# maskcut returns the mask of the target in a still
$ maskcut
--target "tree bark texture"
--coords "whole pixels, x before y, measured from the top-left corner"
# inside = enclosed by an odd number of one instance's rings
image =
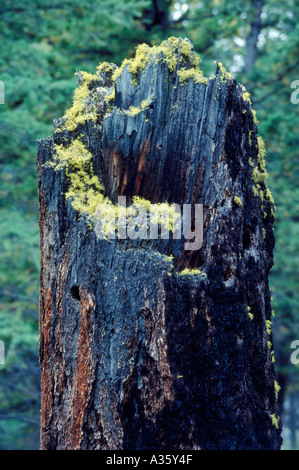
[[[244,88],[217,66],[216,74],[204,83],[197,83],[191,78],[185,84],[178,81],[177,69],[171,73],[164,62],[147,66],[139,76],[139,86],[134,85],[127,66],[113,84],[108,76],[102,75],[100,88],[95,82],[96,92],[97,120],[84,122],[76,130],[59,132],[38,142],[37,166],[38,170],[41,262],[40,281],[40,361],[42,373],[41,449],[154,449],[280,449],[280,426],[273,419],[277,413],[271,333],[266,322],[272,320],[268,276],[273,260],[273,214],[270,201],[253,194],[252,163],[258,160],[257,129],[249,101],[243,98]],[[54,143],[67,146],[79,134],[92,154],[94,172],[102,178],[107,195],[114,201],[118,195],[139,195],[152,201],[200,204],[204,206],[203,247],[196,251],[186,251],[181,240],[99,240],[82,215],[81,219],[65,196],[70,183],[65,170],[56,171],[45,164],[54,158]],[[101,96],[115,86],[114,108],[107,113]],[[122,111],[150,98],[148,109],[133,116]],[[179,274],[185,268],[199,268],[203,276]],[[173,266],[166,255],[174,255]],[[265,184],[260,182],[261,191],[266,191]],[[236,203],[235,197],[241,198],[242,204]]]

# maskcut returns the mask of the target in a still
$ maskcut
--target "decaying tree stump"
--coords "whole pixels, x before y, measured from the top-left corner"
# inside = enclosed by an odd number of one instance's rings
[[[274,362],[271,332],[271,307],[267,276],[273,263],[273,199],[265,184],[264,149],[262,141],[257,135],[257,128],[248,93],[218,63],[215,75],[207,79],[202,76],[190,41],[171,39],[159,46],[138,48],[136,57],[118,69],[113,64],[102,64],[94,75],[78,73],[79,85],[72,108],[57,122],[54,137],[38,141],[38,162],[41,263],[40,282],[40,361],[42,372],[41,449],[166,449],[280,449],[280,420],[277,416],[277,385],[274,379]],[[185,250],[182,240],[98,239],[89,212],[79,207],[84,195],[87,166],[80,176],[80,160],[72,162],[72,144],[82,144],[90,157],[90,177],[102,182],[105,196],[115,204],[119,195],[132,196],[137,195],[154,203],[203,204],[204,214],[203,246],[197,250]],[[76,183],[75,174],[85,179],[83,186]],[[99,191],[94,183],[93,194]]]

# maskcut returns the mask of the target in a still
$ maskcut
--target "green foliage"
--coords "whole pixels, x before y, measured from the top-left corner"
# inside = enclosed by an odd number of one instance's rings
[[[37,312],[38,296],[38,285],[37,281],[39,269],[38,231],[37,222],[29,215],[15,209],[3,209],[1,213],[0,226],[1,239],[0,260],[0,289],[1,301],[0,330],[1,340],[5,345],[5,365],[0,365],[0,434],[1,448],[17,449],[38,448],[39,406],[39,369],[37,353],[38,349],[38,316]]]

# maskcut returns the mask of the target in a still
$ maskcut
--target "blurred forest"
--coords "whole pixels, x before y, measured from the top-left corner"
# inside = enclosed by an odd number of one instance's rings
[[[271,271],[270,284],[275,312],[274,337],[277,379],[281,386],[280,399],[284,429],[284,448],[299,448],[299,367],[290,363],[291,341],[299,339],[299,186],[299,138],[298,131],[299,105],[291,102],[292,82],[299,79],[299,0],[208,0],[204,1],[194,0],[2,0],[0,7],[0,79],[5,85],[5,104],[0,105],[0,166],[1,170],[0,265],[0,340],[6,344],[6,365],[0,365],[0,449],[39,449],[39,395],[38,332],[39,243],[37,212],[36,140],[51,135],[53,128],[53,119],[58,119],[71,104],[73,91],[76,86],[75,70],[94,71],[99,62],[106,61],[120,65],[124,58],[133,56],[137,45],[143,42],[152,45],[171,36],[189,37],[202,59],[202,68],[207,75],[215,72],[215,60],[221,61],[237,80],[246,86],[260,122],[259,131],[267,145],[268,184],[275,198],[276,210],[276,233],[275,264]]]

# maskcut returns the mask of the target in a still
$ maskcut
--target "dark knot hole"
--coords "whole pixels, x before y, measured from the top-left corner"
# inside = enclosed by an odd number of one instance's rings
[[[71,287],[70,292],[72,296],[76,301],[80,301],[81,297],[80,298],[79,286],[78,286],[75,285]]]

